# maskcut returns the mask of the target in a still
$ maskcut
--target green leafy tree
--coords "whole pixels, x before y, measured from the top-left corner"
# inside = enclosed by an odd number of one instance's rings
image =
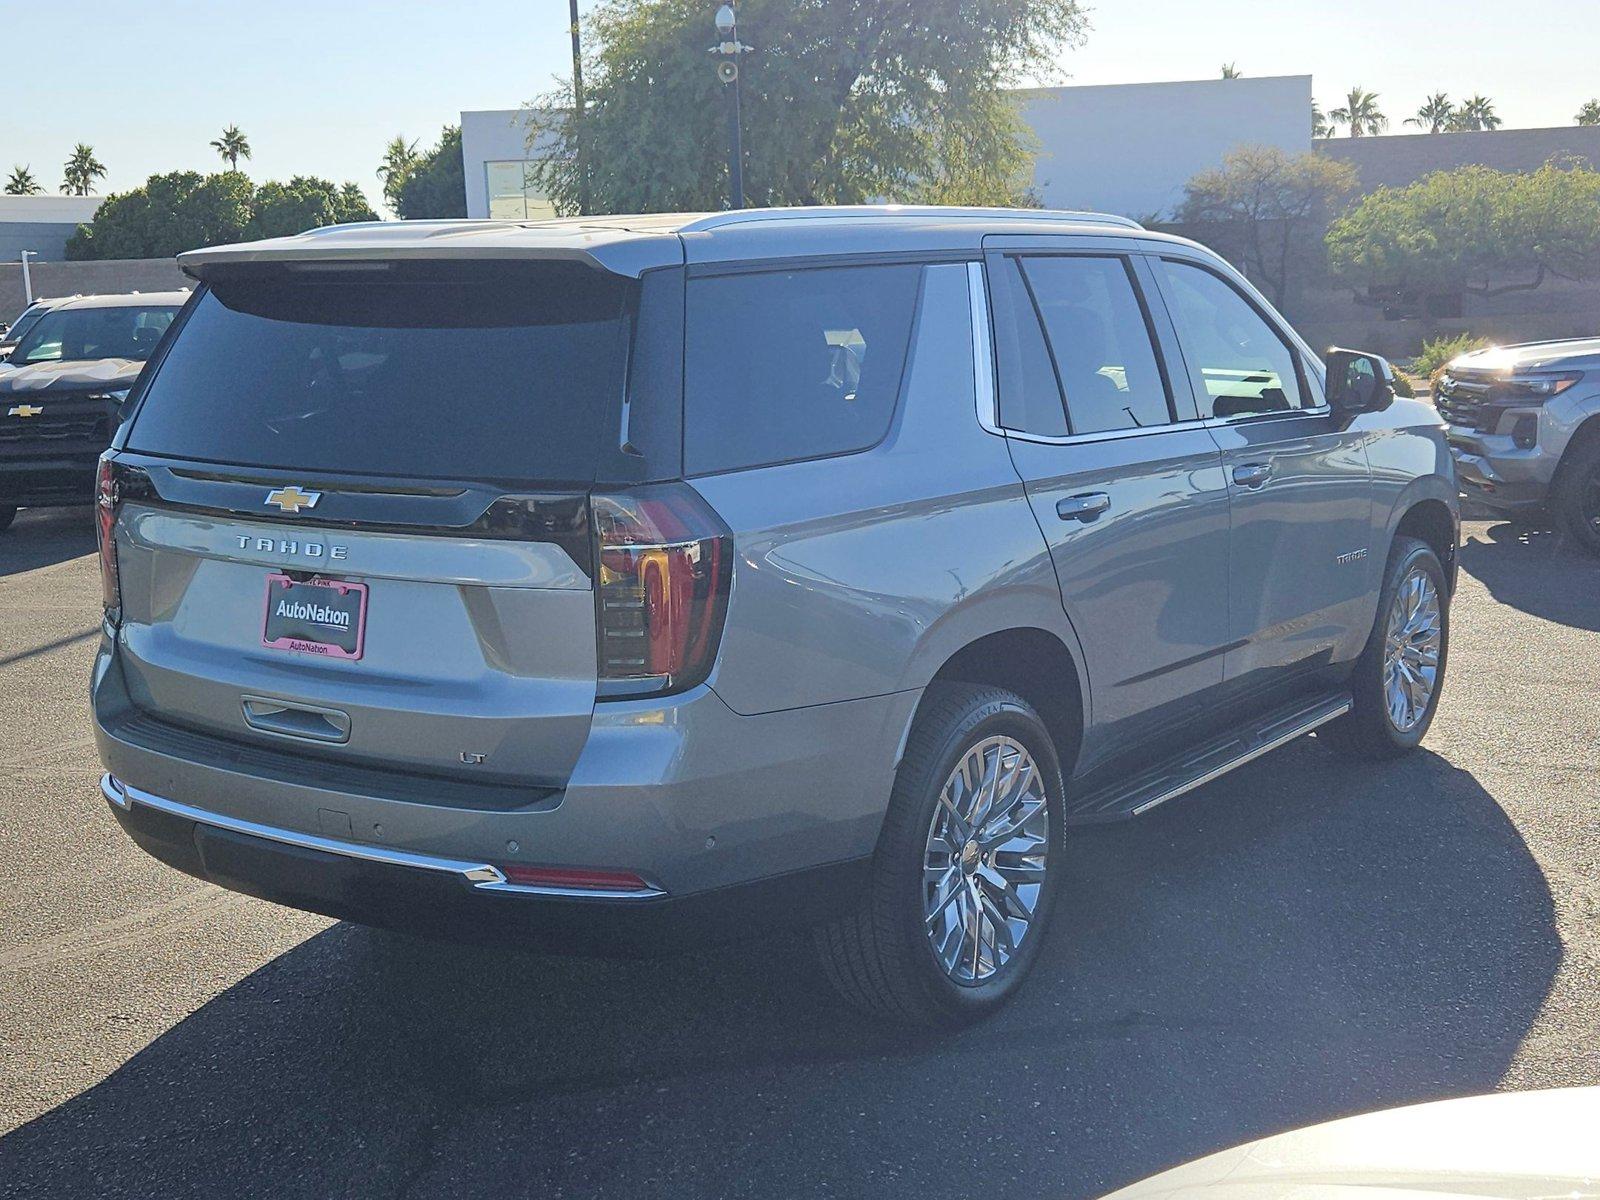
[[[1456,112],[1456,107],[1445,92],[1431,94],[1413,116],[1405,119],[1405,124],[1419,127],[1431,134],[1441,133],[1449,128]]]
[[[829,0],[747,0],[739,5],[739,38],[753,47],[741,60],[746,195],[751,203],[785,205],[961,197],[993,203],[1027,202],[1032,163],[1028,134],[1007,88],[1025,75],[1049,75],[1061,47],[1081,41],[1086,21],[1075,0]],[[583,173],[579,169],[570,91],[547,96],[530,105],[531,146],[538,146],[529,178],[562,213],[576,211],[586,181],[596,212],[693,210],[722,207],[727,190],[725,101],[707,48],[714,33],[706,0],[602,0],[587,18]]]
[[[398,211],[398,195],[405,181],[419,161],[416,140],[408,141],[402,136],[396,136],[386,146],[377,174],[381,182],[384,199],[391,211]]]
[[[1388,125],[1388,119],[1378,106],[1379,97],[1377,93],[1369,92],[1358,86],[1348,92],[1344,105],[1331,111],[1328,115],[1332,124],[1346,126],[1351,137],[1380,134]]]
[[[1454,111],[1449,121],[1448,129],[1453,132],[1470,131],[1490,131],[1498,129],[1504,123],[1496,113],[1492,100],[1478,93],[1459,105]]]
[[[1222,65],[1220,71],[1220,77],[1225,80],[1229,80],[1242,78],[1243,74],[1237,68],[1236,63],[1229,62]]]
[[[1341,278],[1374,294],[1416,297],[1497,294],[1540,287],[1548,278],[1600,279],[1600,173],[1576,161],[1552,162],[1530,174],[1506,173],[1475,165],[1435,173],[1405,188],[1378,188],[1332,225],[1327,240],[1330,266]]]
[[[44,190],[31,171],[30,167],[25,165],[15,165],[4,186],[4,195],[25,196],[41,194]]]
[[[297,232],[321,224],[372,219],[374,215],[358,186],[351,182],[338,187],[324,180],[297,178],[287,184],[267,183],[258,188],[241,172],[226,171],[206,176],[186,171],[153,176],[142,187],[106,197],[90,223],[80,226],[68,243],[67,256],[74,259],[167,258],[189,249],[281,233]]]
[[[229,166],[229,171],[237,171],[240,157],[248,159],[253,155],[247,138],[236,125],[230,125],[223,130],[219,138],[212,141],[210,145]]]
[[[286,183],[268,182],[257,188],[254,198],[253,215],[246,235],[252,239],[285,236],[328,225],[377,220],[377,216],[371,209],[359,187],[353,183],[340,186],[319,177],[295,176]]]
[[[1580,126],[1600,126],[1600,98],[1588,100],[1577,112],[1574,119],[1576,124]]]
[[[240,172],[226,172],[205,176],[190,170],[152,176],[144,186],[106,197],[90,223],[81,226],[66,247],[69,259],[168,257],[198,246],[243,240],[253,211],[254,185]]]
[[[92,194],[95,181],[107,175],[107,168],[96,158],[92,146],[79,142],[64,165],[64,178],[60,189],[65,195],[86,196]]]
[[[464,176],[460,126],[445,126],[436,146],[417,158],[394,189],[391,202],[398,216],[404,219],[430,219],[464,217],[466,213]],[[390,196],[390,189],[386,182],[385,195]]]
[[[1185,185],[1185,197],[1177,212],[1177,219],[1238,264],[1280,305],[1288,295],[1296,272],[1321,255],[1322,237],[1333,217],[1345,207],[1358,186],[1357,172],[1350,164],[1315,152],[1291,156],[1277,148],[1257,146],[1240,148],[1227,155],[1221,167],[1199,173]]]

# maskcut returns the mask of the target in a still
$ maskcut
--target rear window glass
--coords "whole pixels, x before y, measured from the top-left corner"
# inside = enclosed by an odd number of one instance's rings
[[[614,448],[627,355],[628,282],[568,263],[493,267],[470,263],[470,269],[440,265],[423,272],[398,267],[381,279],[261,273],[213,283],[200,298],[162,361],[135,418],[128,444],[133,450],[226,464],[406,476],[588,482],[607,435]]]
[[[127,305],[101,308],[68,308],[47,311],[23,333],[10,358],[12,366],[49,362],[110,359],[116,358],[140,361],[146,360],[179,311],[176,307]]]
[[[694,279],[688,284],[685,368],[685,467],[690,474],[704,474],[857,451],[876,445],[888,431],[898,396],[921,270],[917,264],[897,264],[740,274]]]

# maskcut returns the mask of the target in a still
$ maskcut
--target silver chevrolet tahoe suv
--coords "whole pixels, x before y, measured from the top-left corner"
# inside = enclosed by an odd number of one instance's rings
[[[1396,398],[1383,360],[1339,350],[1321,362],[1245,280],[1208,250],[1110,216],[1001,210],[844,208],[511,223],[411,222],[339,228],[181,256],[200,288],[140,383],[97,481],[106,626],[91,681],[105,799],[130,836],[165,863],[238,891],[356,921],[588,952],[646,951],[783,924],[813,927],[823,968],[851,1002],[908,1022],[958,1025],[1003,1003],[1037,956],[1062,885],[1070,826],[1138,815],[1310,731],[1368,756],[1411,750],[1430,726],[1445,668],[1458,530],[1456,483],[1441,421],[1429,404]]]
[[[1512,516],[1548,509],[1576,541],[1591,553],[1600,554],[1600,338],[1495,347],[1463,355],[1450,362],[1436,385],[1435,402],[1448,424],[1448,437],[1466,493],[1488,508]]]

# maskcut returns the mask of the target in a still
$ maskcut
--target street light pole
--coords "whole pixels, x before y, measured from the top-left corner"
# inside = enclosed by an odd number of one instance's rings
[[[724,3],[718,10],[715,20],[719,41],[711,50],[720,56],[716,69],[727,99],[728,139],[729,209],[739,209],[745,206],[742,161],[742,135],[740,106],[739,57],[748,48],[738,41],[735,10],[732,3]]]
[[[25,297],[25,305],[31,305],[34,299],[29,268],[29,257],[36,256],[36,252],[21,251],[21,271]]]
[[[578,0],[569,0],[570,28],[573,76],[574,114],[574,143],[579,176],[579,205],[580,215],[589,212],[589,183],[586,157],[584,151],[584,129],[585,100],[582,71],[581,40],[578,6]]]

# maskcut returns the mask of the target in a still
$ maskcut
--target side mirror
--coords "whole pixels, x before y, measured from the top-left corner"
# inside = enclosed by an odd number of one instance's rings
[[[1390,363],[1380,356],[1363,352],[1334,348],[1326,356],[1326,393],[1330,405],[1335,411],[1350,414],[1384,411],[1392,404],[1397,394],[1397,378]]]

